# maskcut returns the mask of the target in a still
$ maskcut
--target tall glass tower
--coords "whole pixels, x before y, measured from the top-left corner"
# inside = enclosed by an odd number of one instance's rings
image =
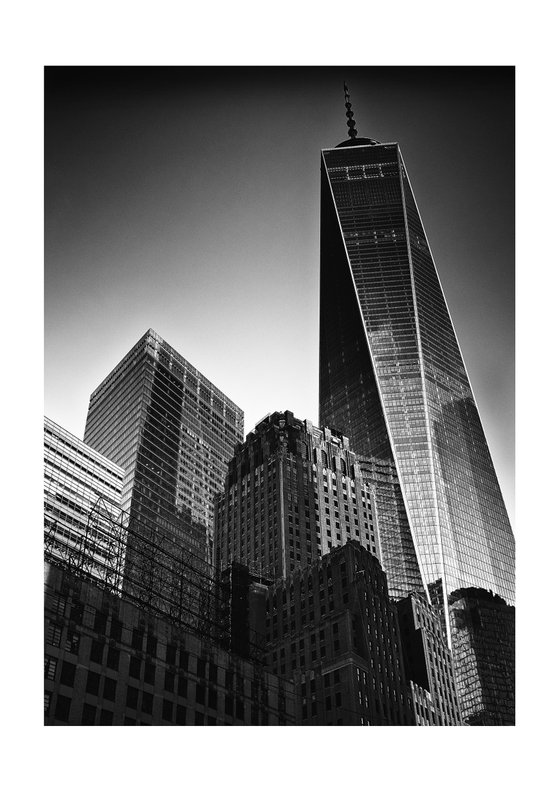
[[[396,543],[407,550],[400,564],[395,564],[393,586],[402,591],[408,582],[420,579],[431,603],[440,607],[451,643],[448,597],[459,588],[472,588],[493,591],[511,605],[514,597],[514,539],[471,387],[399,146],[357,137],[347,95],[350,138],[338,146],[322,151],[321,173],[320,396],[319,422],[347,435],[355,451],[377,463],[383,460],[396,472],[408,517],[385,529],[400,534]]]
[[[150,328],[91,395],[85,431],[85,443],[124,468],[122,506],[136,522],[139,529],[142,525],[171,533],[192,549],[193,553],[211,558],[214,514],[214,495],[221,489],[235,445],[243,439],[243,411]]]

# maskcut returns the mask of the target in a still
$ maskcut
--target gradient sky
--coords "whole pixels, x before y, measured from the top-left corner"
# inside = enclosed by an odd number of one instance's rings
[[[45,76],[45,414],[82,438],[90,393],[150,326],[244,410],[247,433],[265,413],[287,409],[316,423],[318,416],[319,202],[320,149],[334,146],[347,137],[342,81],[348,82],[359,135],[385,142],[399,141],[438,269],[512,522],[514,517],[514,77],[513,68],[382,67],[270,68],[95,68],[48,67]]]

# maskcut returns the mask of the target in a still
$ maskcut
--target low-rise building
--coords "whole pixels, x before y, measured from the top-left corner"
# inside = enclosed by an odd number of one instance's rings
[[[223,649],[213,641],[143,609],[89,580],[80,579],[61,567],[47,564],[45,600],[45,725],[291,725],[295,723],[295,685],[257,664]]]

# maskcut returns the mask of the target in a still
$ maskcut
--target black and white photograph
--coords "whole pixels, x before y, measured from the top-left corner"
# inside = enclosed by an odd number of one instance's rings
[[[45,67],[45,417],[44,421],[45,661],[44,723],[48,726],[505,726],[515,724],[515,630],[513,504],[514,322],[514,67]]]
[[[464,7],[441,2],[385,4],[215,3],[54,0],[6,7],[3,30],[3,284],[6,358],[2,392],[6,541],[4,571],[5,787],[16,789],[149,792],[170,788],[337,792],[350,787],[425,792],[443,784],[458,792],[552,788],[555,775],[555,628],[557,439],[555,369],[557,280],[555,259],[556,24],[544,2],[525,9],[477,0]]]

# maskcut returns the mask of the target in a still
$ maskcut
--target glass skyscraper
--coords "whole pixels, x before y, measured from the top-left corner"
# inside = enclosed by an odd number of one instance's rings
[[[136,529],[168,534],[191,550],[193,554],[210,561],[214,514],[214,495],[222,489],[228,463],[236,444],[243,439],[243,411],[151,329],[145,334],[91,395],[85,431],[85,442],[124,468],[124,478],[122,506],[135,521]]]
[[[448,596],[464,587],[493,591],[512,604],[514,596],[514,539],[471,387],[399,146],[395,143],[384,144],[358,137],[353,129],[349,140],[321,153],[320,423],[348,435],[352,448],[378,466],[383,461],[396,475],[408,517],[380,527],[382,544],[403,548],[400,560],[387,570],[390,586],[402,594],[419,580],[432,603],[440,607],[451,642]]]

